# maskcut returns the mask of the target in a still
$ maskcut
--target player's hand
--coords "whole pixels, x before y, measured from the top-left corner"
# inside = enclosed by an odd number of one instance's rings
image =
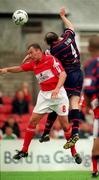
[[[7,68],[2,68],[1,70],[0,68],[0,73],[5,74],[3,73],[7,73]]]
[[[52,91],[51,98],[51,99],[55,99],[58,98],[59,89],[57,88],[56,88]]]
[[[60,16],[65,16],[66,12],[65,13],[65,8],[63,6],[60,10]]]
[[[23,64],[29,61],[30,57],[29,55],[30,54],[26,55],[27,56],[23,59],[22,64]]]

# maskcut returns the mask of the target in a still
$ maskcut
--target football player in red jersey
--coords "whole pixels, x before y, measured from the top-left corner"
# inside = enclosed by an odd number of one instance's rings
[[[93,168],[92,177],[97,177],[98,175],[98,169],[99,151],[99,37],[98,35],[94,35],[90,38],[89,42],[89,46],[88,49],[90,53],[91,57],[91,59],[86,62],[84,69],[85,74],[84,85],[85,101],[86,99],[87,106],[92,108],[94,113],[93,131],[94,140],[92,152],[92,162]]]
[[[56,112],[51,113],[49,114],[48,119],[45,130],[44,136],[41,137],[40,142],[44,142],[49,140],[49,133],[52,126],[54,122],[57,117],[57,116]],[[71,143],[73,144],[70,150],[71,150],[71,153],[74,158],[76,163],[79,164],[83,161],[82,160],[79,154],[80,153],[77,153],[76,149],[74,144],[76,143]],[[70,125],[70,129],[69,127],[68,131],[64,132],[65,137],[67,141],[70,139],[72,135],[71,134],[72,128]],[[25,62],[29,62],[28,54],[24,59],[22,63],[24,64]],[[46,53],[47,55],[49,54],[47,53]]]
[[[69,103],[67,95],[63,85],[66,78],[66,74],[61,64],[58,60],[58,59],[54,57],[51,55],[46,55],[42,53],[41,47],[37,44],[31,44],[28,48],[27,53],[27,57],[29,61],[19,66],[9,67],[0,69],[0,73],[8,73],[6,72],[17,73],[27,71],[33,71],[37,79],[40,86],[40,91],[38,95],[37,102],[33,110],[33,112],[30,119],[28,127],[27,127],[23,145],[22,149],[15,154],[13,158],[16,159],[20,159],[28,156],[28,150],[30,143],[32,139],[35,135],[35,130],[36,126],[42,117],[47,113],[54,111],[57,113],[62,127],[64,131],[67,131],[69,128],[68,120],[67,115],[68,115]]]

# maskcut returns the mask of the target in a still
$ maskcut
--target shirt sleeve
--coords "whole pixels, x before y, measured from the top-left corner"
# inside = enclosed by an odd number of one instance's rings
[[[58,59],[53,56],[52,55],[51,61],[52,65],[52,69],[53,73],[57,76],[63,71],[64,71],[64,69],[61,63]]]
[[[64,31],[62,35],[60,35],[64,38],[69,37],[74,38],[75,36],[75,32],[72,30],[68,28],[64,29]]]
[[[25,71],[33,71],[33,66],[31,62],[27,62],[27,63],[21,65],[21,68]]]

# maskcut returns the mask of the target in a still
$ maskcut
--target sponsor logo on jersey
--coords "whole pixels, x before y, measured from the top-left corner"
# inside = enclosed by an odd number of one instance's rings
[[[67,46],[68,45],[70,44],[72,40],[69,38],[64,42]]]
[[[54,77],[54,75],[50,69],[48,70],[46,70],[36,75],[36,77],[39,83],[41,83],[50,79],[53,77]]]

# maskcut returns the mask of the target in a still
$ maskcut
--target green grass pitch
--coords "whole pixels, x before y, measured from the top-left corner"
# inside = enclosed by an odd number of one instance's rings
[[[56,171],[58,172],[54,171],[56,172],[1,172],[1,176],[0,180],[90,180],[94,178],[91,178],[91,173],[87,171]],[[98,178],[95,179],[99,180],[99,176]]]

